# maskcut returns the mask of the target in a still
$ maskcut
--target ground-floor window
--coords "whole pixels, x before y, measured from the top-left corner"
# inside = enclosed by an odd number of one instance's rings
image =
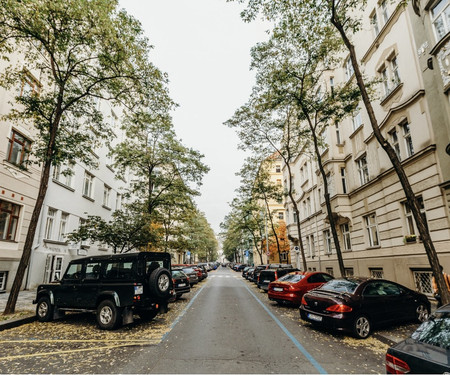
[[[45,270],[44,283],[54,282],[55,281],[61,280],[62,276],[63,268],[63,256],[59,255],[48,255],[46,261],[46,266]]]
[[[433,295],[432,282],[432,271],[430,270],[413,270],[413,275],[416,287],[417,290],[427,295]]]
[[[280,260],[283,261],[287,261],[288,259],[288,252],[281,252],[280,256]]]
[[[0,271],[0,291],[5,291],[6,287],[6,285],[8,273],[7,271]]]
[[[326,273],[331,274],[329,275],[334,276],[334,272],[332,267],[329,267],[328,269],[328,267],[325,269]]]
[[[354,276],[354,269],[352,268],[345,268],[345,277],[350,277]]]
[[[382,268],[369,268],[370,274],[371,277],[374,278],[380,279],[384,278],[384,273]]]

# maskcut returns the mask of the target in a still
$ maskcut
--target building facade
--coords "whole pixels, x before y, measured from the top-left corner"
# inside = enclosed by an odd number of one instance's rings
[[[450,168],[445,148],[448,143],[448,99],[442,87],[436,88],[436,72],[424,72],[424,64],[417,38],[431,38],[431,33],[424,35],[421,31],[430,26],[415,14],[412,4],[405,6],[385,1],[369,1],[362,15],[363,26],[353,39],[362,70],[367,77],[379,79],[377,99],[372,102],[377,120],[384,136],[392,144],[400,159],[415,193],[419,197],[438,256],[445,269],[450,270],[450,230],[448,188]],[[338,233],[347,275],[382,277],[389,279],[431,295],[431,269],[399,180],[388,158],[374,137],[364,106],[361,102],[359,108],[348,118],[338,124],[328,127],[323,135],[327,145],[322,154],[329,184],[332,208],[336,215]],[[340,277],[336,252],[327,218],[323,195],[323,184],[315,160],[301,154],[291,166],[295,172],[294,181],[300,211],[300,219],[308,269],[325,271]],[[347,56],[340,68],[328,73],[323,80],[329,91],[333,85],[354,79],[352,66]],[[286,204],[289,234],[297,236],[291,205]],[[291,254],[298,263],[298,257],[292,246]],[[435,108],[438,102],[434,97],[439,94],[440,109]]]

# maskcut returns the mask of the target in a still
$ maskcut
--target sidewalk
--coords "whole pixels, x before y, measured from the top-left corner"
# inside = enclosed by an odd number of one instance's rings
[[[19,292],[19,294],[16,305],[15,309],[16,317],[6,320],[2,320],[3,316],[2,315],[7,303],[9,296],[9,292],[5,293],[0,293],[0,331],[6,329],[12,328],[29,322],[35,320],[35,312],[36,306],[32,302],[36,295],[36,290],[24,290]]]

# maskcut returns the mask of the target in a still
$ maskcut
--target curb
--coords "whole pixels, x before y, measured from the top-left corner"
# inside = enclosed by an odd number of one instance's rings
[[[29,323],[36,321],[36,317],[35,315],[31,315],[25,317],[13,319],[2,322],[0,322],[0,331],[13,328]]]
[[[375,332],[372,335],[373,337],[377,339],[383,343],[388,345],[391,346],[396,345],[394,344],[398,343],[382,335]]]

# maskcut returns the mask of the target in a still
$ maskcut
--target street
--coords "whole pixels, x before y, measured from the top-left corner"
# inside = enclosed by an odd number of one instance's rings
[[[138,320],[133,324],[114,331],[102,331],[98,329],[93,314],[72,314],[59,321],[48,323],[35,322],[0,332],[0,373],[385,373],[384,358],[388,345],[371,336],[366,340],[357,340],[349,336],[317,330],[299,319],[298,309],[291,307],[281,307],[268,300],[267,295],[242,278],[240,274],[220,267],[182,299],[170,305],[169,314],[157,316],[153,322],[145,323]]]

